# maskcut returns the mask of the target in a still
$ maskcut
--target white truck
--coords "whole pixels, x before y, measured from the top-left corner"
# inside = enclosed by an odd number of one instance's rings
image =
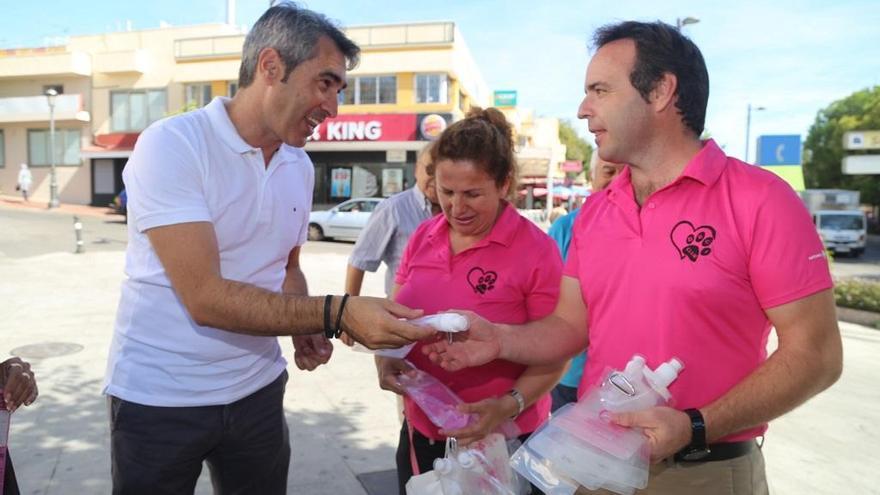
[[[859,256],[864,252],[867,239],[867,222],[865,213],[859,209],[859,192],[855,191],[831,189],[816,189],[802,191],[801,196],[811,214],[817,229],[826,249],[832,250],[835,254]]]

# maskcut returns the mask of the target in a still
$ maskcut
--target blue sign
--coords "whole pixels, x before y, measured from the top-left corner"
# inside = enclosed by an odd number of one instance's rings
[[[785,165],[800,165],[802,162],[802,148],[800,135],[764,135],[757,138],[757,164],[762,166]]]

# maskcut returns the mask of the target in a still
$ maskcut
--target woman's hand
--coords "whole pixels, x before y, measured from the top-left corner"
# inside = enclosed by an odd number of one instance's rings
[[[2,399],[6,407],[10,412],[14,412],[21,404],[28,406],[34,402],[38,395],[38,390],[34,374],[31,369],[30,364],[16,357],[14,357],[0,364],[3,370],[5,379],[2,384],[3,392]]]
[[[400,385],[397,378],[402,374],[413,372],[414,368],[407,363],[404,359],[400,359],[377,356],[375,358],[380,388],[393,392],[399,395],[404,395],[405,391]]]
[[[506,394],[500,397],[485,399],[479,402],[462,404],[458,408],[460,412],[476,414],[478,419],[472,424],[457,430],[440,430],[441,434],[448,437],[455,437],[460,445],[466,445],[482,439],[489,434],[494,432],[504,423],[517,413],[518,406],[514,398]]]

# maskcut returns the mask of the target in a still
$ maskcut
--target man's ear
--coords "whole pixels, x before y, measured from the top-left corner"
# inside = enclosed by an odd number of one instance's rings
[[[650,101],[656,112],[661,112],[674,105],[676,99],[677,83],[677,77],[673,74],[666,71],[656,83],[650,95]]]
[[[280,81],[283,77],[283,64],[277,51],[273,48],[264,48],[259,54],[257,64],[257,74],[261,76],[266,82],[266,84],[270,85]]]

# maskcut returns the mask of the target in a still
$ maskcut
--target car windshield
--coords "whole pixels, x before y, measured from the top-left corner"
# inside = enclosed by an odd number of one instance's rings
[[[860,215],[843,215],[840,214],[836,215],[824,215],[820,216],[820,228],[834,230],[862,230],[864,227],[864,217]]]

